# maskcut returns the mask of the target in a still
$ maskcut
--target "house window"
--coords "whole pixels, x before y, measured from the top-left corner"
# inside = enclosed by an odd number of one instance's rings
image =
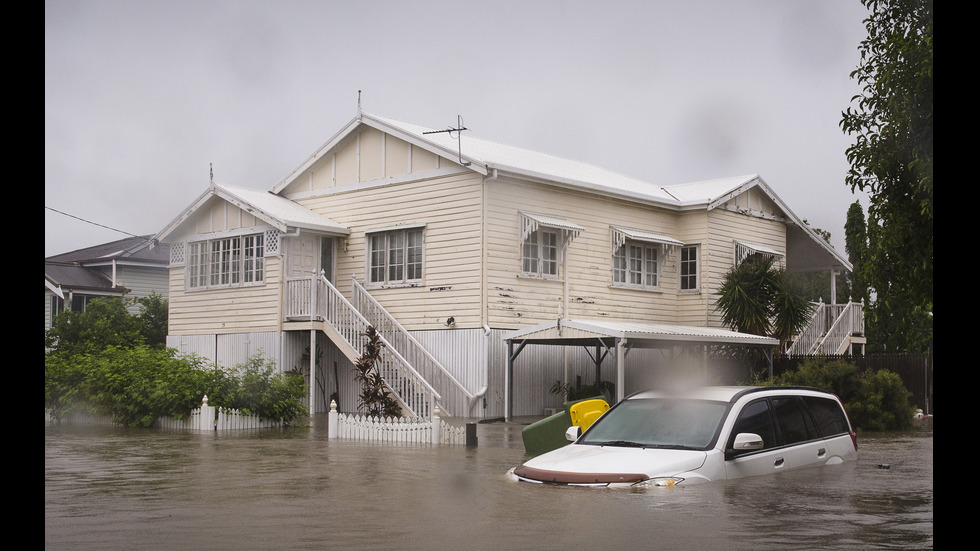
[[[547,278],[558,278],[558,270],[559,236],[557,231],[543,228],[539,228],[528,236],[525,240],[522,247],[522,272],[526,275]]]
[[[699,247],[696,245],[681,247],[680,251],[679,274],[679,284],[681,292],[699,292]]]
[[[661,249],[660,245],[655,245],[628,240],[613,253],[613,281],[615,286],[632,287],[644,289],[659,289],[662,262],[660,257]]]
[[[559,266],[563,261],[564,255],[571,241],[585,229],[560,217],[525,213],[520,213],[521,257],[521,276],[549,279],[559,279]]]
[[[250,234],[252,235],[230,237],[190,243],[188,248],[189,252],[187,262],[188,287],[192,289],[224,287],[245,284],[263,283],[264,279],[264,257],[263,234]]]
[[[368,234],[368,265],[369,282],[378,285],[406,285],[421,282],[422,278],[423,252],[423,227],[414,227],[405,229],[381,231]]]

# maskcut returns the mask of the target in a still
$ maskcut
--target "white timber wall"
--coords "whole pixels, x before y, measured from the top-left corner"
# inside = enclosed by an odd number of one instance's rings
[[[352,137],[333,154],[327,155],[285,190],[285,194],[297,202],[351,229],[349,238],[339,240],[336,258],[336,280],[338,289],[349,297],[349,281],[355,276],[368,287],[372,295],[409,330],[439,328],[452,316],[458,327],[479,327],[483,326],[481,272],[482,246],[482,176],[373,129],[367,129],[359,135]],[[366,234],[374,230],[417,224],[424,224],[423,281],[417,286],[384,288],[372,287],[367,281]]]
[[[500,179],[488,182],[486,216],[489,320],[492,327],[516,328],[554,320],[562,311],[565,317],[626,319],[676,323],[677,288],[676,249],[670,251],[666,258],[659,290],[655,291],[614,288],[612,282],[611,226],[621,226],[660,233],[683,241],[691,239],[679,231],[678,213],[572,191]],[[558,281],[521,277],[520,215],[522,211],[561,217],[584,228],[567,248],[567,271],[562,267]]]
[[[282,259],[279,255],[265,257],[264,283],[213,289],[190,290],[186,288],[185,265],[171,266],[169,281],[169,331],[171,335],[244,333],[270,331],[278,331],[281,323]],[[185,226],[191,229],[186,233],[175,237],[175,241],[191,242],[261,232],[270,228],[253,215],[223,200],[213,198],[210,203],[198,209]]]

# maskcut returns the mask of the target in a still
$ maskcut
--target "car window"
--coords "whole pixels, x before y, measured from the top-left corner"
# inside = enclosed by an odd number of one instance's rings
[[[816,423],[817,429],[822,437],[826,437],[849,432],[849,426],[844,412],[838,402],[827,398],[811,397],[803,397],[804,401],[808,407]]]
[[[733,446],[735,436],[740,433],[753,433],[759,435],[763,440],[765,450],[776,445],[775,434],[767,400],[762,399],[750,403],[743,408],[733,427],[731,439],[728,444],[729,449]]]
[[[772,399],[774,413],[778,430],[778,440],[780,445],[787,445],[812,439],[819,437],[817,430],[812,420],[804,408],[803,402],[797,397],[778,397]]]
[[[712,444],[727,409],[727,404],[723,402],[655,398],[625,400],[597,420],[577,443],[596,445],[631,445],[656,447],[691,448],[702,449]]]

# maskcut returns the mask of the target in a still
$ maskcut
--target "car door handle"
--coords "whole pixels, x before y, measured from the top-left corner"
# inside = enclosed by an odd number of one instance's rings
[[[778,467],[782,466],[784,462],[784,458],[777,458],[774,462],[774,466],[777,467]]]
[[[826,455],[826,449],[824,448],[819,448],[817,452],[818,457],[822,458],[822,457]]]

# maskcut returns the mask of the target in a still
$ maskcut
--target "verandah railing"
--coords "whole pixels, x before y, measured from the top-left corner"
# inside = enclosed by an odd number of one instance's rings
[[[287,319],[308,319],[328,322],[342,339],[355,350],[363,350],[364,335],[371,322],[354,307],[321,272],[308,278],[291,278],[286,281],[285,315]],[[381,362],[376,367],[389,388],[407,411],[406,416],[430,418],[435,404],[440,402],[441,396],[386,337],[384,333],[379,330],[379,339],[385,347]]]

